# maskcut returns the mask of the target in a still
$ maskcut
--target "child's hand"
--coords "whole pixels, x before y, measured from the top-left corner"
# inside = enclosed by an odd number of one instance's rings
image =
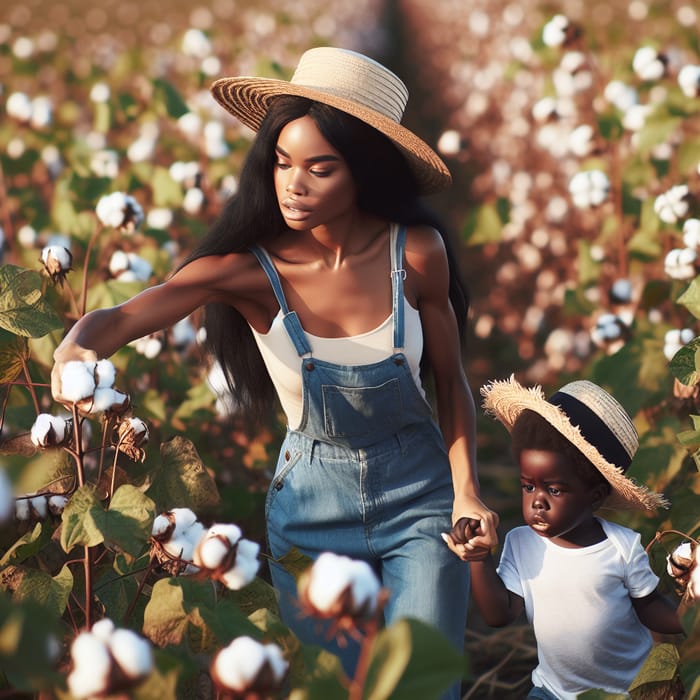
[[[478,561],[484,559],[490,551],[490,547],[476,546],[470,542],[476,535],[484,535],[481,526],[481,521],[474,518],[461,517],[455,524],[449,533],[442,533],[443,539],[452,551],[464,561]]]
[[[483,560],[498,543],[498,539],[496,530],[498,525],[498,515],[484,506],[477,499],[476,503],[481,506],[479,516],[475,518],[476,514],[458,517],[449,533],[442,533],[442,537],[450,549],[463,561],[476,561]]]

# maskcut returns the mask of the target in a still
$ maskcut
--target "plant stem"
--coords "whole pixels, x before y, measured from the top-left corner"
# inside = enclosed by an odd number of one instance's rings
[[[370,663],[371,653],[372,648],[377,635],[378,624],[375,618],[366,627],[366,632],[361,645],[360,654],[356,668],[354,677],[350,684],[348,700],[362,700],[367,675]]]
[[[83,270],[83,274],[81,300],[80,317],[84,316],[86,312],[88,277],[89,264],[91,251],[99,235],[102,231],[104,227],[98,223],[91,237],[86,250],[85,260]]]
[[[92,587],[91,548],[85,544],[84,549],[84,569],[85,591],[85,625],[88,632],[92,626],[92,595],[93,597]]]
[[[138,586],[136,593],[131,601],[127,610],[124,615],[123,624],[126,625],[133,612],[137,601],[141,593],[150,573],[154,567],[155,559],[153,556],[149,559],[149,563],[145,573]]]
[[[84,456],[82,444],[82,434],[80,418],[76,404],[72,405],[74,431],[75,452],[73,453],[76,461],[77,474],[78,478],[78,486],[81,487],[84,485],[84,466],[83,462]]]
[[[30,375],[28,366],[25,358],[21,356],[21,361],[28,388],[32,397],[36,413],[39,415],[41,411],[38,400],[33,383],[32,383]]]

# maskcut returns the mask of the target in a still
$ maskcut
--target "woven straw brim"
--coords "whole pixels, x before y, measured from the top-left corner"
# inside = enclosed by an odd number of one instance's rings
[[[219,79],[212,84],[211,93],[220,105],[252,130],[257,131],[275,98],[286,95],[304,97],[339,109],[367,123],[385,135],[399,148],[416,178],[422,194],[431,194],[446,189],[453,181],[446,165],[430,146],[412,132],[387,116],[348,99],[323,91],[277,79],[254,77],[232,77]]]
[[[611,492],[602,507],[616,509],[655,510],[660,507],[667,508],[669,504],[662,494],[655,493],[626,476],[622,468],[607,461],[594,446],[584,439],[579,428],[571,423],[566,415],[561,409],[548,402],[540,386],[528,388],[522,386],[511,376],[510,380],[494,381],[481,388],[485,412],[501,422],[509,432],[522,411],[528,409],[533,410],[546,420],[581,452],[601,473],[611,486]]]

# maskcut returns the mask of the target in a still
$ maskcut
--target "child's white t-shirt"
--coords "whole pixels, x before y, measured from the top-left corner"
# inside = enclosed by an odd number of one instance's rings
[[[652,570],[637,532],[599,518],[606,535],[606,540],[588,547],[571,549],[561,547],[524,525],[507,533],[498,572],[506,587],[523,598],[528,620],[533,626],[538,652],[538,665],[532,674],[533,685],[545,688],[562,700],[571,700],[587,689],[600,688],[610,692],[625,692],[637,674],[652,647],[651,633],[640,623],[629,598],[640,598],[650,594],[656,589],[659,580]]]

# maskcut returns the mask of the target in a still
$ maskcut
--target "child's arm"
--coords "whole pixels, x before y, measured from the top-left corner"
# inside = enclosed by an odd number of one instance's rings
[[[671,602],[657,591],[655,591],[649,595],[641,598],[631,598],[632,604],[641,622],[649,629],[660,634],[679,634],[684,633],[677,610]]]
[[[524,602],[522,597],[508,590],[499,576],[490,552],[487,552],[482,559],[470,561],[471,583],[471,593],[482,617],[489,626],[496,627],[501,627],[510,623],[520,615],[524,608]]]

